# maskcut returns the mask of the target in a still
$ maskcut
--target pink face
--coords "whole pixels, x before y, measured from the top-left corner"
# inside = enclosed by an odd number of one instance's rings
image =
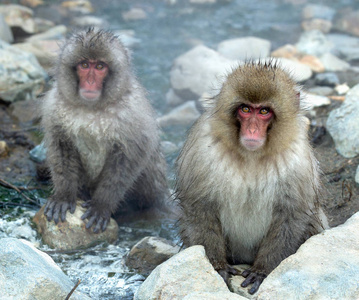
[[[267,136],[267,130],[270,123],[274,115],[273,111],[268,107],[260,105],[248,105],[244,104],[239,107],[237,113],[237,117],[240,122],[241,126],[240,131],[240,142],[247,150],[254,151],[262,147],[265,143]]]
[[[100,97],[102,92],[103,86],[104,81],[109,72],[109,68],[108,65],[100,61],[92,60],[82,60],[76,67],[77,73],[79,80],[79,93],[82,99],[89,101],[97,101]]]

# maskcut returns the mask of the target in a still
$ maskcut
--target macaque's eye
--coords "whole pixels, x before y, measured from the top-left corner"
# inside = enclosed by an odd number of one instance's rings
[[[248,106],[242,105],[244,106],[240,106],[242,107],[240,108],[243,113],[249,113],[250,112],[250,108]]]
[[[88,68],[89,66],[87,62],[82,62],[81,65],[82,68]]]
[[[259,112],[260,112],[261,115],[267,115],[270,111],[270,109],[268,108],[261,108]]]
[[[100,63],[96,65],[96,69],[98,70],[102,70],[104,68],[104,64]]]

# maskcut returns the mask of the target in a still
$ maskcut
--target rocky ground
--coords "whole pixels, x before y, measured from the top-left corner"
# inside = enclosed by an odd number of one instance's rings
[[[185,138],[171,139],[174,128],[179,128],[182,133],[197,119],[203,106],[202,100],[216,92],[217,76],[252,53],[252,59],[275,57],[280,60],[282,65],[290,69],[307,94],[306,99],[313,104],[307,114],[310,121],[309,135],[322,171],[323,192],[322,201],[332,227],[343,223],[359,210],[359,119],[357,115],[359,99],[359,94],[356,90],[359,82],[359,26],[356,21],[359,11],[346,11],[339,13],[327,6],[307,4],[303,9],[302,32],[296,44],[288,44],[276,49],[272,49],[271,41],[252,37],[244,37],[222,41],[215,50],[204,45],[195,46],[175,59],[170,72],[164,75],[170,77],[170,88],[167,93],[165,107],[158,120],[165,133],[163,144],[164,151],[171,165]],[[51,83],[47,74],[51,74],[51,59],[55,58],[59,43],[67,33],[69,27],[64,26],[61,22],[77,27],[85,27],[91,25],[106,25],[105,21],[90,15],[93,10],[90,1],[69,1],[50,10],[43,8],[35,1],[23,1],[30,7],[0,5],[0,215],[10,207],[29,206],[37,210],[49,193],[50,185],[38,180],[36,171],[38,156],[28,154],[41,140],[37,108],[41,95]],[[121,16],[125,21],[142,20],[148,17],[143,9],[133,8]],[[132,33],[122,32],[122,39],[129,45],[138,42]],[[20,197],[18,191],[26,193],[32,199]],[[35,12],[48,18],[37,18]],[[31,4],[35,6],[34,10],[30,9]]]

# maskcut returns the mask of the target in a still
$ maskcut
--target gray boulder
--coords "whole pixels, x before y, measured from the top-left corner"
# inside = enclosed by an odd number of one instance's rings
[[[351,89],[347,94],[346,99],[340,107],[331,111],[328,117],[326,126],[329,132],[333,138],[335,143],[336,149],[339,153],[345,157],[350,158],[355,156],[359,154],[359,116],[357,112],[359,111],[359,84]]]
[[[0,99],[1,99],[7,102],[12,102],[18,100],[23,100],[27,98],[34,98],[42,92],[45,82],[46,74],[33,54],[23,51],[0,40]]]
[[[0,240],[0,299],[32,299],[37,300],[60,299],[65,299],[75,284],[68,278],[54,262],[51,257],[35,248],[32,244],[24,240],[20,240],[12,238],[4,238]],[[82,293],[76,291],[71,295],[71,299],[84,300],[91,298]]]

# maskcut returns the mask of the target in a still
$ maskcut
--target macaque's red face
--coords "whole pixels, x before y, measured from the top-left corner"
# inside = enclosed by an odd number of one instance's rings
[[[266,143],[268,125],[269,125],[274,115],[273,111],[268,107],[260,105],[248,105],[244,104],[239,107],[237,113],[237,117],[241,124],[240,131],[240,142],[247,150],[254,151],[262,147]]]
[[[100,61],[92,60],[82,60],[76,67],[77,73],[79,80],[79,93],[81,97],[85,100],[90,101],[97,101],[100,97],[102,92],[103,86],[104,81],[109,72],[109,68],[108,65]]]

